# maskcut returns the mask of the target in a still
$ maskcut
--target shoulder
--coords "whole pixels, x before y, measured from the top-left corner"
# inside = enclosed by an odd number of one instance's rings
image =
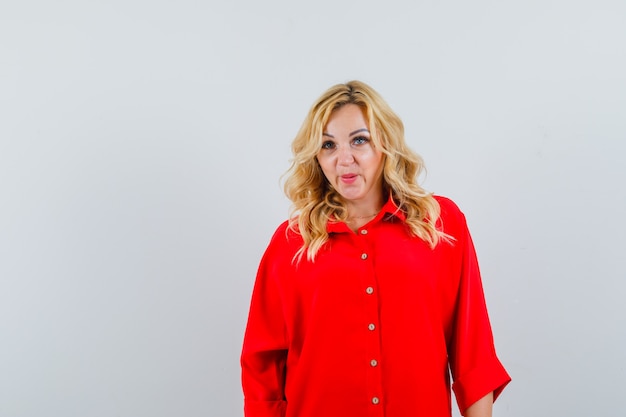
[[[300,235],[294,228],[290,227],[290,221],[285,219],[276,229],[271,238],[268,249],[272,248],[279,251],[294,247],[299,248],[302,244],[302,239]],[[295,226],[297,229],[297,222]]]
[[[440,207],[441,217],[447,217],[451,216],[458,217],[465,216],[457,204],[452,200],[450,198],[438,195],[433,196],[438,203]]]
[[[285,220],[277,227],[272,237],[272,241],[273,240],[282,235],[285,235],[289,229],[289,220]]]
[[[439,223],[445,233],[451,234],[453,236],[466,229],[466,222],[465,215],[456,203],[449,198],[442,196],[436,195],[433,196],[440,206],[440,214]]]

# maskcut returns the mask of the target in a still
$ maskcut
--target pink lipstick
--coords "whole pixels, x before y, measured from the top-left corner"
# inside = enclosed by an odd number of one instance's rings
[[[341,180],[341,181],[347,184],[351,184],[355,182],[358,176],[359,175],[353,174],[348,174],[340,176]]]

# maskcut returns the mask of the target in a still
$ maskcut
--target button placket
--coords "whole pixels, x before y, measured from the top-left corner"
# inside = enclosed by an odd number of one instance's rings
[[[368,378],[368,392],[370,400],[370,406],[375,407],[380,411],[375,412],[378,414],[383,409],[380,408],[382,387],[381,372],[378,359],[380,355],[379,318],[379,301],[377,295],[376,273],[374,267],[374,258],[370,257],[375,254],[372,252],[371,239],[368,229],[360,229],[354,237],[353,241],[360,252],[360,258],[368,273],[363,275],[362,287],[363,295],[366,299],[366,306],[365,317],[368,335],[367,350],[368,359],[362,364],[367,368]]]

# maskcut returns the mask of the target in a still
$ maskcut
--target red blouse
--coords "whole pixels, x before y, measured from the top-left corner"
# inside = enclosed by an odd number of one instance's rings
[[[431,249],[423,240],[410,236],[403,213],[389,200],[377,217],[354,233],[343,223],[328,223],[329,240],[318,253],[315,262],[308,262],[305,255],[299,264],[291,261],[303,242],[300,236],[288,230],[286,221],[277,229],[261,261],[253,292],[241,359],[246,417],[442,417],[451,415],[450,373],[454,382],[452,386],[461,412],[493,390],[496,397],[511,379],[496,356],[475,251],[463,214],[452,201],[437,196],[441,209],[440,220],[445,232],[456,239]]]

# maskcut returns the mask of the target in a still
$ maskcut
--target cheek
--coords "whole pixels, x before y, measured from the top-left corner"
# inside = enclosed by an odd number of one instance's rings
[[[366,160],[371,169],[378,170],[382,167],[383,161],[383,156],[381,152],[377,152],[373,151],[369,154],[368,153]]]
[[[328,158],[323,158],[317,157],[317,161],[320,167],[322,172],[328,180],[330,175],[331,177],[332,169],[332,165],[329,161]]]

